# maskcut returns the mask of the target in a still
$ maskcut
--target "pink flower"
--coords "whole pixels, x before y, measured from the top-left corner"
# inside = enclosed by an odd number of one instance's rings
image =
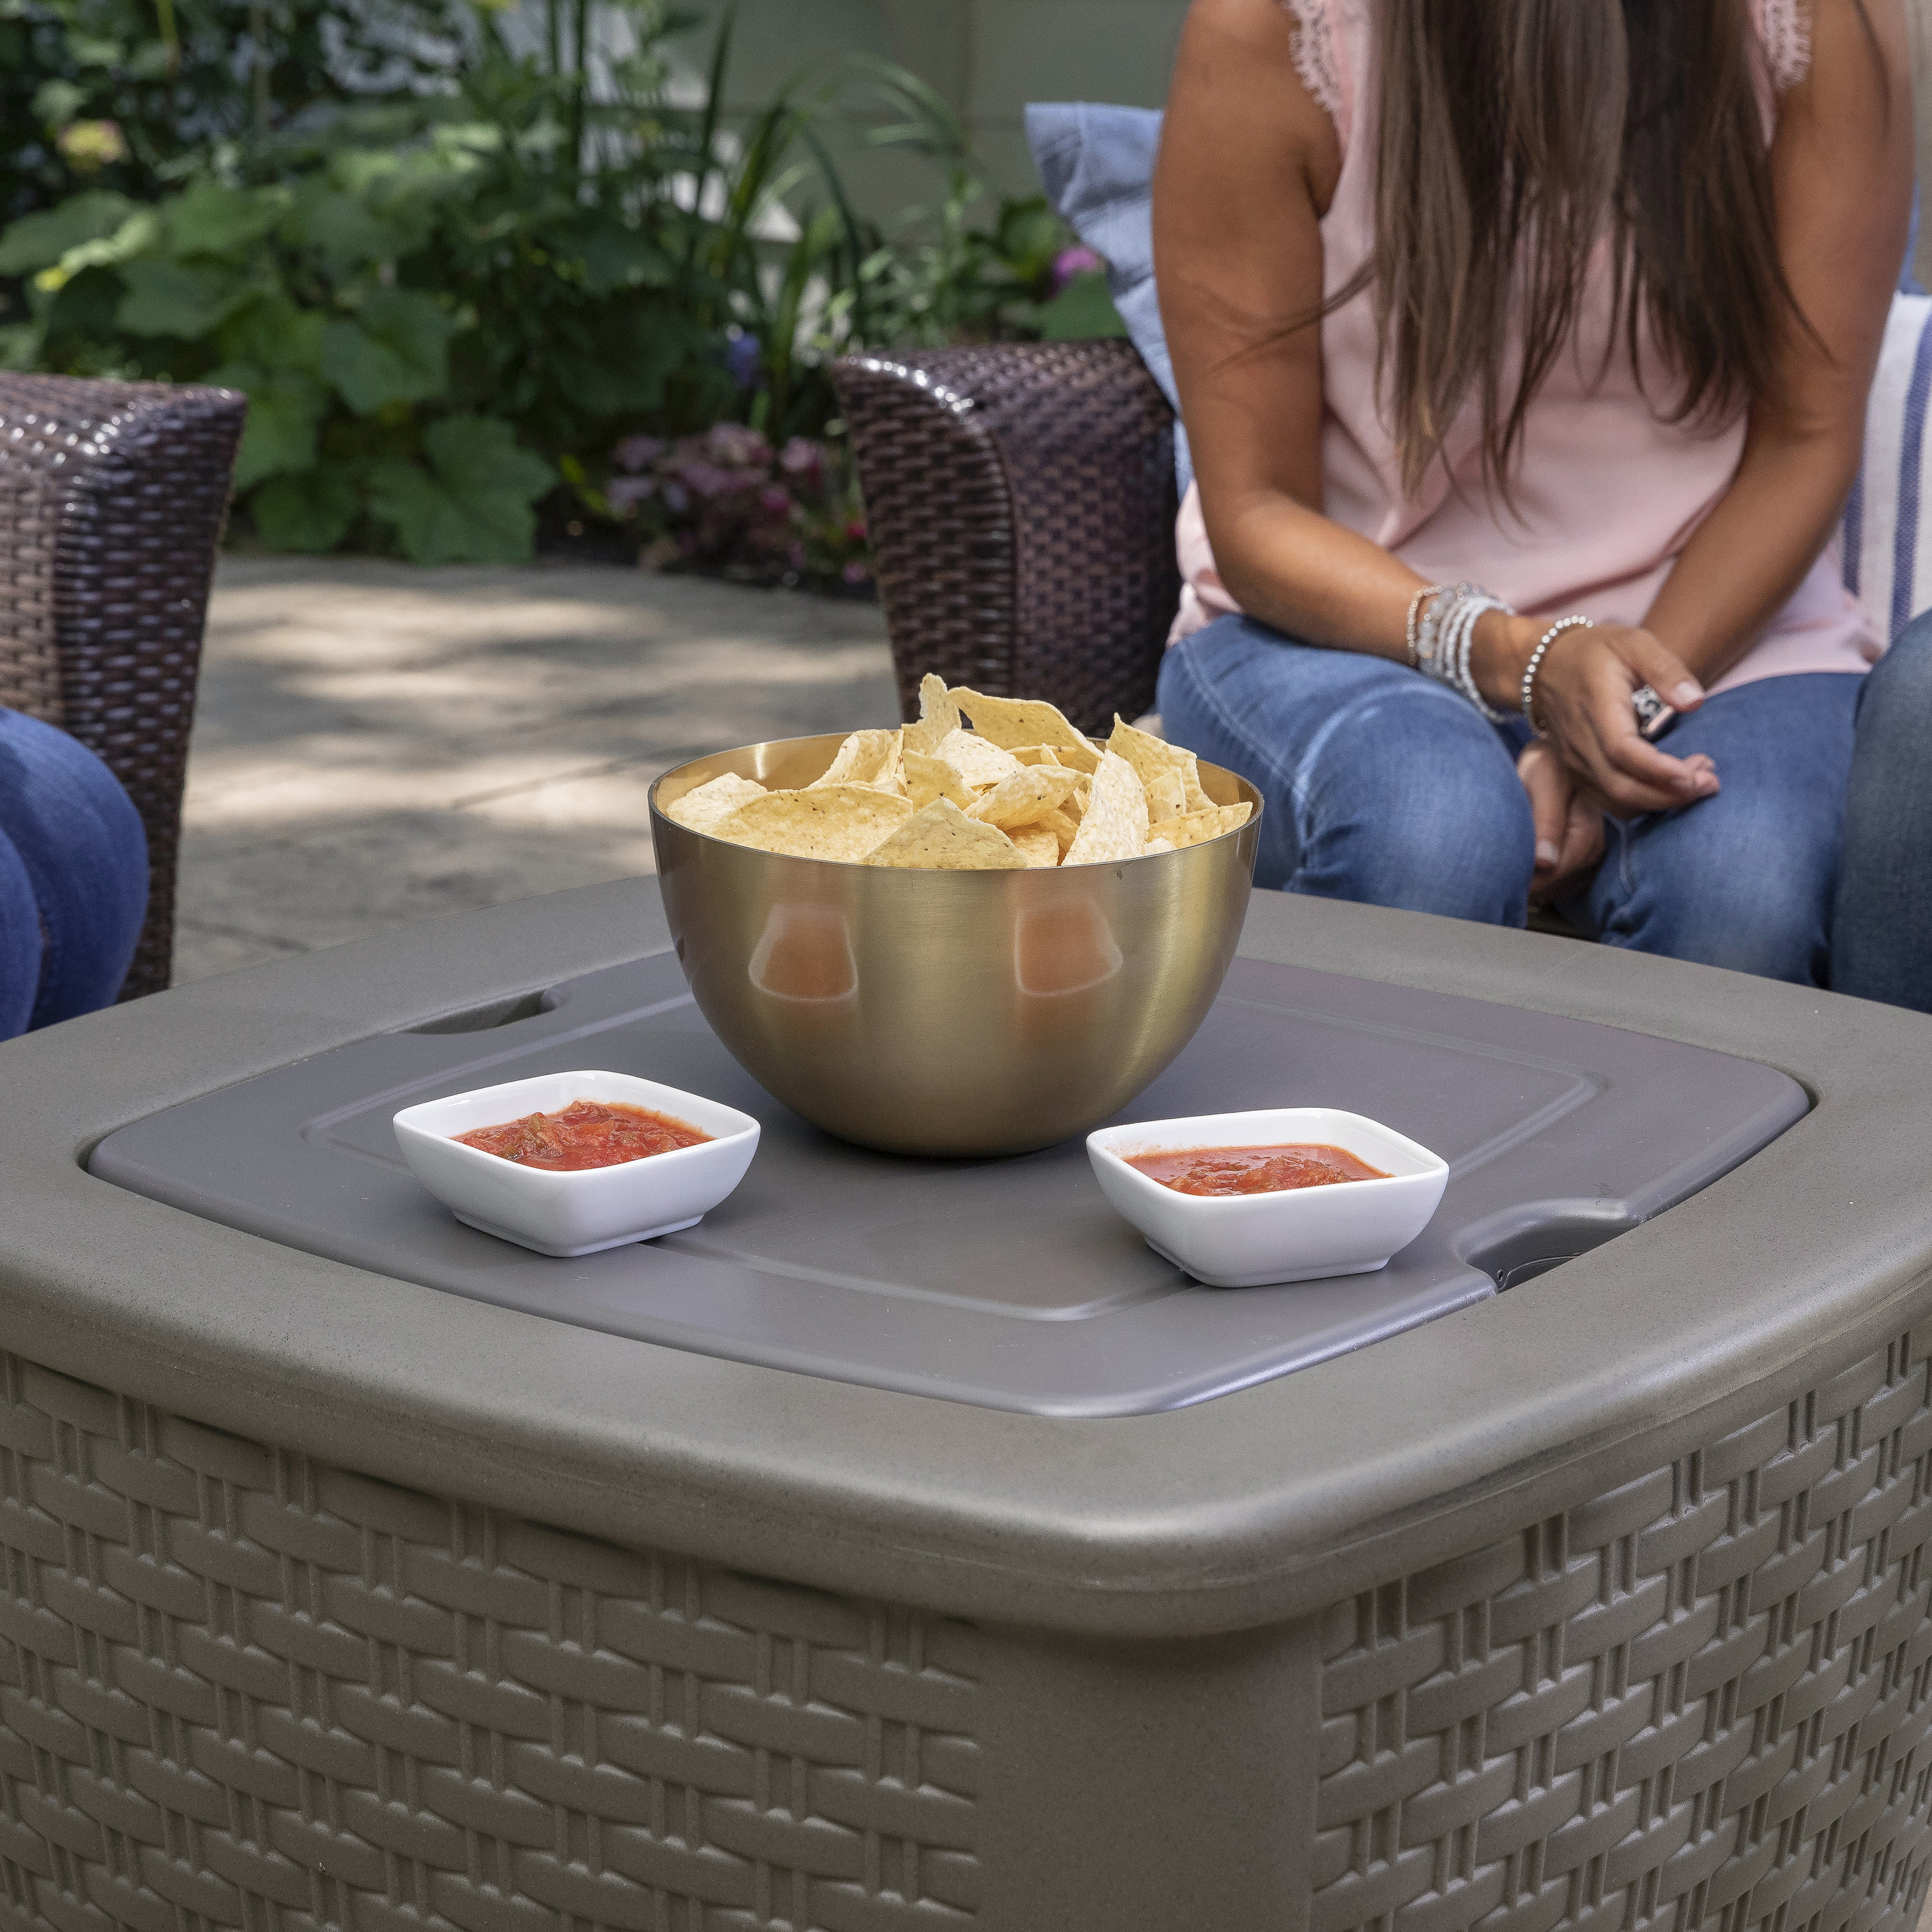
[[[849,585],[857,586],[869,580],[870,573],[865,564],[854,559],[844,566],[842,573],[843,580]]]
[[[814,485],[824,472],[825,458],[824,446],[806,437],[795,436],[788,440],[778,455],[778,466],[789,476],[809,479]]]
[[[1052,293],[1058,294],[1078,274],[1100,270],[1104,266],[1100,257],[1091,250],[1083,246],[1074,246],[1062,251],[1055,259],[1052,266],[1050,285]]]
[[[760,507],[768,514],[776,518],[788,517],[793,506],[791,497],[788,491],[781,487],[772,485],[762,489],[759,496]]]
[[[733,468],[754,468],[763,472],[769,469],[772,459],[771,446],[761,434],[743,425],[722,422],[713,426],[706,437],[706,454],[716,463]]]
[[[848,521],[844,526],[844,535],[848,541],[856,542],[865,542],[868,534],[866,522],[862,519],[854,519]]]

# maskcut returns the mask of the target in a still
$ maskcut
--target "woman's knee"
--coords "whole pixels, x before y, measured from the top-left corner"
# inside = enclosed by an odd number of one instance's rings
[[[95,1009],[114,998],[132,956],[146,910],[149,882],[145,835],[139,814],[118,781],[97,757],[64,733],[20,714],[0,711],[0,836],[9,842],[30,884],[42,937],[40,979],[31,1022],[38,1027]]]
[[[1659,827],[1624,829],[1614,836],[1596,897],[1604,915],[1600,935],[1608,944],[1798,984],[1822,985],[1827,975],[1835,848],[1828,838],[1804,837],[1798,826],[1778,849],[1728,850],[1730,841],[1688,836],[1699,808]]]
[[[1913,621],[1863,680],[1857,707],[1858,742],[1862,752],[1875,735],[1896,736],[1920,748],[1932,730],[1932,611]]]
[[[1534,859],[1534,826],[1527,796],[1505,752],[1489,735],[1449,731],[1428,748],[1430,754],[1380,761],[1378,769],[1341,747],[1339,762],[1310,788],[1311,830],[1294,889],[1492,924],[1522,925]]]

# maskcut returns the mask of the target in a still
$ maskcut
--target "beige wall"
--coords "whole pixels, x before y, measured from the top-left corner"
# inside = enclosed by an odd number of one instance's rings
[[[998,191],[1024,194],[1037,185],[1022,134],[1022,110],[1028,100],[1085,99],[1154,106],[1163,103],[1186,0],[742,0],[728,99],[740,112],[758,106],[812,56],[843,48],[862,49],[904,64],[926,79],[967,122],[988,180]],[[847,159],[854,190],[871,214],[885,218],[932,192],[931,178],[905,159],[853,153]],[[708,24],[680,44],[682,61],[700,64],[711,38]],[[721,0],[700,0],[690,9],[715,20]]]
[[[1021,133],[1021,112],[1027,100],[1080,98],[1156,106],[1163,101],[1186,0],[742,0],[729,99],[740,112],[757,106],[812,56],[840,48],[862,48],[909,67],[932,83],[966,119],[992,185],[1006,193],[1030,192],[1034,178]],[[852,154],[846,160],[854,189],[869,213],[884,219],[932,192],[931,178],[902,158]],[[1919,176],[1932,212],[1932,0],[1905,0],[1912,26]],[[710,38],[707,26],[680,43],[684,62],[700,65]],[[1918,256],[1920,280],[1932,287],[1932,218],[1922,229]],[[690,10],[715,20],[722,0],[699,0]]]

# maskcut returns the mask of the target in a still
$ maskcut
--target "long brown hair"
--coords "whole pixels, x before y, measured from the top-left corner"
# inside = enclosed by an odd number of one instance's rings
[[[1670,421],[1725,418],[1768,382],[1782,330],[1804,326],[1779,262],[1760,97],[1762,52],[1742,0],[1381,0],[1381,103],[1376,255],[1350,293],[1372,285],[1383,351],[1378,380],[1411,492],[1442,452],[1448,425],[1472,393],[1481,398],[1484,481],[1506,499],[1532,400],[1574,335],[1592,252],[1607,238],[1615,271],[1616,331],[1634,357],[1644,323],[1673,374],[1673,394],[1652,401]],[[1505,393],[1506,322],[1518,308],[1522,363],[1513,394]]]

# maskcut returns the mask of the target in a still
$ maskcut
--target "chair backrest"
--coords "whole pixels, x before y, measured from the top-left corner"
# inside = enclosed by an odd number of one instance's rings
[[[234,459],[246,412],[246,398],[226,390],[0,374],[0,703],[61,727],[102,758],[130,795],[146,829],[152,877],[148,917],[122,998],[164,988],[171,975],[176,862],[188,740],[210,581],[225,518]]]
[[[1842,564],[1846,584],[1865,603],[1888,638],[1895,638],[1912,619],[1932,606],[1932,518],[1928,518],[1927,420],[1929,392],[1932,392],[1932,297],[1903,293],[1894,298],[1868,404],[1864,456],[1844,519]]]

